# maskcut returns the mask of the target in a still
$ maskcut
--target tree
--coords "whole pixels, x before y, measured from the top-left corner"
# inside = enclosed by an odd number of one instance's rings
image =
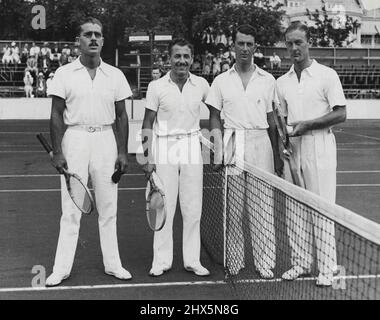
[[[242,24],[251,24],[255,30],[256,38],[256,42],[262,45],[272,45],[281,39],[281,32],[282,28],[281,23],[281,19],[284,12],[281,10],[282,4],[271,5],[271,1],[253,1],[247,0],[241,3],[223,3],[216,6],[210,11],[202,13],[199,17],[194,31],[199,34],[208,27],[218,30],[222,29],[227,36],[233,29]]]
[[[20,38],[20,35],[24,35],[26,33],[22,31],[31,29],[30,22],[32,18],[31,12],[32,4],[23,0],[2,0],[0,3],[0,39],[16,40]]]
[[[329,17],[329,15],[326,8],[326,4],[324,0],[320,0],[322,4],[321,13],[317,8],[313,14],[307,8],[307,14],[310,20],[316,24],[310,27],[310,31],[312,40],[314,46],[327,47],[334,46],[338,47],[342,47],[345,43],[349,37],[352,32],[359,27],[358,21],[347,15],[344,16],[344,19],[341,18],[342,16]]]

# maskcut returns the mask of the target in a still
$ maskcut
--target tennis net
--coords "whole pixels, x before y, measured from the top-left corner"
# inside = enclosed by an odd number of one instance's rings
[[[202,244],[214,261],[224,266],[227,281],[238,299],[318,299],[380,299],[380,225],[337,205],[328,203],[318,196],[293,185],[278,177],[241,162],[214,172],[211,164],[204,164],[204,177],[203,208],[201,227]],[[282,274],[294,265],[302,265],[308,274],[293,281],[282,280]],[[321,270],[324,275],[334,274],[332,286],[316,286],[316,280]],[[267,280],[259,271],[272,269],[274,277]],[[209,159],[211,143],[203,146],[204,158]]]

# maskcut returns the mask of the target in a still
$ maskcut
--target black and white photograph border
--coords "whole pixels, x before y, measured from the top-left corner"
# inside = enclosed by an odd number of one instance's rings
[[[67,0],[0,0],[0,300],[143,300],[136,311],[142,316],[221,315],[231,318],[239,317],[239,300],[380,300],[380,0],[136,0]],[[153,170],[162,175],[168,215],[163,230],[152,232],[146,218],[146,192],[149,177]],[[96,204],[91,214],[80,214],[71,202],[63,170],[84,170],[79,166],[88,160],[85,177]],[[287,121],[283,135],[275,130],[272,108],[278,108]],[[53,146],[51,156],[47,155],[36,137],[41,132]],[[196,194],[199,166],[202,174],[202,193],[189,207],[191,193]],[[182,304],[153,304],[159,300],[187,300]],[[199,219],[191,216],[199,203],[202,212]],[[155,163],[155,151],[166,156]],[[165,172],[166,167],[177,168],[178,174]],[[194,250],[198,255],[193,262],[187,262]],[[294,175],[298,175],[304,185],[295,184]],[[121,180],[113,182],[111,176],[115,171]],[[307,173],[311,166],[320,173]]]

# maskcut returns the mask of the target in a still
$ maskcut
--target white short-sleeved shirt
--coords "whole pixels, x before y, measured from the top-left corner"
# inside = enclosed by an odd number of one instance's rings
[[[132,94],[129,84],[122,71],[102,61],[97,69],[95,78],[92,80],[85,66],[81,63],[79,58],[73,62],[58,68],[50,85],[47,92],[48,96],[57,96],[66,100],[66,108],[64,112],[64,123],[67,125],[111,125],[115,120],[115,102],[123,100],[131,96]]]
[[[293,65],[286,74],[277,79],[277,94],[280,104],[285,116],[287,116],[289,125],[292,125],[294,122],[312,120],[323,116],[332,111],[334,106],[346,106],[346,101],[343,89],[338,75],[335,70],[318,63],[315,59],[310,66],[302,71],[300,80],[299,82]]]
[[[209,83],[203,78],[190,73],[188,79],[181,92],[176,84],[170,79],[170,71],[165,76],[155,81],[150,82],[147,92],[146,99],[147,100],[146,109],[157,112],[156,121],[154,129],[157,136],[166,136],[191,133],[200,130],[199,121],[200,123],[200,112],[201,104],[206,98],[209,91]]]
[[[268,129],[267,114],[272,111],[272,103],[274,98],[275,86],[275,79],[272,75],[255,65],[255,70],[245,90],[241,79],[236,70],[235,64],[231,69],[216,77],[212,84],[206,103],[223,112],[225,120],[224,127],[231,129]]]

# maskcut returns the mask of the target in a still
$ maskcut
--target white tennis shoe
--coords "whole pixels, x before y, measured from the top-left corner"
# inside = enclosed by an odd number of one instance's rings
[[[58,286],[63,281],[67,279],[71,275],[63,275],[58,273],[54,273],[54,272],[46,279],[45,286],[47,287],[51,287]]]
[[[282,279],[290,281],[294,280],[301,276],[311,275],[310,274],[310,270],[302,267],[300,266],[293,266],[290,270],[286,271],[282,276]]]
[[[209,270],[208,270],[200,264],[199,265],[191,266],[185,266],[185,270],[193,273],[198,276],[206,276],[210,275],[210,274]]]
[[[334,280],[333,273],[326,274],[320,273],[319,274],[316,281],[316,285],[322,287],[327,287],[332,286]]]
[[[149,272],[149,275],[155,277],[161,276],[163,273],[171,269],[171,267],[158,266],[154,266],[154,268],[153,266]]]
[[[109,275],[116,277],[117,279],[124,280],[130,280],[132,278],[132,274],[131,276],[130,272],[123,268],[121,268],[115,271],[107,270],[105,270],[105,272],[108,276]]]
[[[268,269],[260,268],[262,269],[258,269],[258,271],[260,275],[261,278],[266,279],[272,279],[274,278],[274,274],[272,270]]]

